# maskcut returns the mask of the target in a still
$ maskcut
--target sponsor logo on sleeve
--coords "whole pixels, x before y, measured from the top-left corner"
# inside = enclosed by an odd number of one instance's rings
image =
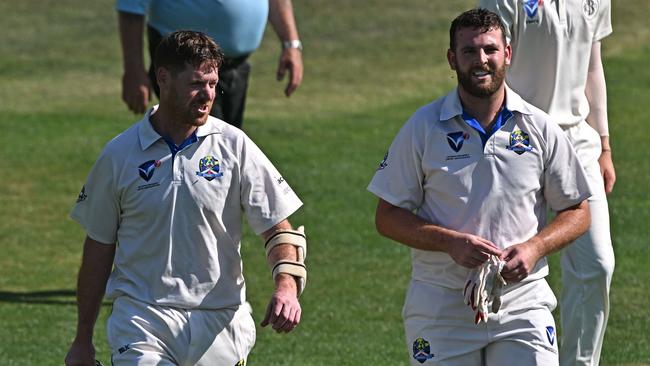
[[[582,3],[582,9],[583,13],[587,19],[591,19],[594,18],[598,11],[599,7],[599,0],[583,0]]]
[[[423,363],[430,359],[434,357],[435,355],[431,353],[430,348],[430,343],[426,340],[422,338],[417,338],[413,343],[413,358],[419,362]]]
[[[387,151],[384,156],[383,160],[380,162],[378,167],[377,170],[382,170],[388,166],[387,160],[388,158],[388,151]]]
[[[206,180],[211,181],[216,178],[223,176],[223,173],[219,170],[221,170],[220,161],[216,158],[212,156],[206,156],[199,160],[199,169],[196,173],[197,175],[205,178]]]
[[[519,155],[521,155],[526,152],[529,152],[533,150],[533,148],[530,144],[530,140],[528,134],[521,130],[516,130],[511,133],[509,141],[509,145],[505,148],[514,152]]]
[[[82,186],[81,192],[80,192],[76,201],[78,203],[82,202],[83,201],[88,197],[86,193],[85,192],[85,186],[86,185]]]

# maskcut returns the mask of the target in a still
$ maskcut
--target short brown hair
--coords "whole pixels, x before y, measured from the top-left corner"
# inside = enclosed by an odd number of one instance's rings
[[[483,33],[490,31],[492,29],[500,29],[501,31],[503,43],[506,44],[505,31],[504,25],[499,16],[495,13],[489,10],[480,8],[476,8],[464,12],[457,17],[452,21],[449,33],[450,35],[450,49],[454,52],[456,45],[456,34],[460,28],[467,28],[478,29]]]
[[[181,30],[172,33],[163,38],[157,47],[155,52],[154,63],[155,68],[163,67],[169,70],[171,73],[176,74],[184,69],[188,63],[197,68],[203,65],[217,69],[222,65],[224,57],[223,53],[220,47],[214,40],[204,33],[194,31]]]

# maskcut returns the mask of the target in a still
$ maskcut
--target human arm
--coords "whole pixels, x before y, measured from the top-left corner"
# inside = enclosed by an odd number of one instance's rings
[[[559,250],[569,244],[585,232],[588,228],[590,224],[590,218],[588,202],[589,201],[585,200],[578,204],[559,211],[551,223],[545,227],[536,235],[524,242],[510,246],[503,250],[500,259],[505,261],[506,263],[501,273],[504,279],[509,282],[520,282],[532,272],[538,260],[547,255]]]
[[[151,87],[148,74],[144,64],[144,48],[143,44],[145,16],[140,14],[118,11],[118,22],[123,60],[123,66],[124,72],[122,78],[122,99],[127,105],[129,109],[135,113],[141,114],[145,112],[149,101],[151,97]]]
[[[87,236],[85,240],[81,267],[78,274],[77,289],[77,308],[78,315],[76,335],[65,359],[66,366],[95,366],[95,352],[92,340],[94,327],[105,291],[107,281],[112,268],[115,251],[115,244],[108,245],[98,242]]]
[[[264,327],[270,324],[278,333],[289,332],[299,324],[301,315],[301,308],[298,299],[298,279],[291,275],[286,273],[279,273],[275,279],[275,290],[267,307],[264,319],[260,323]],[[279,244],[272,248],[267,259],[270,264],[276,263],[283,260],[294,261],[298,260],[297,248],[290,244]],[[291,225],[286,219],[261,234],[265,242],[279,230],[292,230]]]
[[[283,42],[299,40],[299,37],[293,11],[291,0],[269,0],[269,20],[279,39]],[[285,90],[285,95],[288,97],[300,86],[303,75],[303,70],[302,53],[301,49],[292,47],[287,48],[283,46],[279,61],[277,72],[277,80],[281,81],[288,70],[289,74],[289,80]]]
[[[450,255],[457,264],[469,268],[474,268],[487,260],[490,254],[498,256],[502,253],[492,242],[478,236],[452,230],[427,222],[408,210],[393,205],[382,199],[379,199],[375,219],[378,232],[385,236],[415,249],[444,252]]]
[[[597,41],[592,44],[585,93],[589,104],[590,112],[587,118],[587,122],[598,132],[601,139],[601,153],[598,159],[605,186],[605,190],[608,194],[612,192],[616,179],[615,169],[612,159],[612,153],[609,139],[607,107],[606,82],[601,57],[601,42]]]

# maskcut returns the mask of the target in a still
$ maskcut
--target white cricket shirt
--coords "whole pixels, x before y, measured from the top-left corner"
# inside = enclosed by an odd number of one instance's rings
[[[545,226],[547,207],[558,211],[579,203],[590,196],[585,174],[569,141],[559,126],[550,122],[548,115],[524,101],[510,89],[506,88],[506,109],[512,113],[500,129],[489,137],[484,146],[478,131],[470,126],[462,117],[462,106],[456,90],[445,96],[419,109],[406,123],[395,138],[368,187],[369,191],[393,205],[412,211],[424,220],[446,228],[480,236],[503,248],[526,241],[536,234]],[[462,288],[470,270],[457,264],[447,253],[412,249],[412,278],[450,288]],[[526,281],[542,278],[548,274],[546,260],[542,258]]]
[[[573,126],[586,119],[589,113],[589,107],[585,92],[586,81],[592,44],[604,38],[612,32],[610,0],[479,0],[479,6],[493,11],[500,15],[506,29],[506,37],[513,47],[512,61],[506,77],[509,86],[525,100],[550,114],[555,122],[565,127]]]
[[[107,285],[107,296],[111,298],[126,295],[147,303],[185,308],[215,309],[239,305],[245,301],[245,289],[240,250],[243,216],[258,235],[285,219],[303,204],[287,183],[261,151],[242,131],[212,117],[196,131],[198,141],[187,146],[173,155],[168,145],[152,127],[148,117],[155,108],[147,113],[144,118],[108,143],[93,166],[71,216],[84,227],[89,237],[102,243],[118,243],[112,272]]]

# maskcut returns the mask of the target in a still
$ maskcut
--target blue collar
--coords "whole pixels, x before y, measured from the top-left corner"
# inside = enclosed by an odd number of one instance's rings
[[[163,139],[167,144],[169,147],[173,157],[174,156],[175,156],[177,152],[181,151],[181,150],[190,145],[198,141],[196,130],[195,130],[192,135],[191,135],[184,140],[180,145],[176,145],[173,141],[170,140],[165,137],[163,137]]]
[[[504,106],[497,115],[496,120],[489,132],[486,132],[478,121],[473,117],[463,110],[462,113],[462,117],[468,125],[475,129],[479,134],[481,138],[484,147],[489,138],[497,131],[512,117],[513,113]]]

